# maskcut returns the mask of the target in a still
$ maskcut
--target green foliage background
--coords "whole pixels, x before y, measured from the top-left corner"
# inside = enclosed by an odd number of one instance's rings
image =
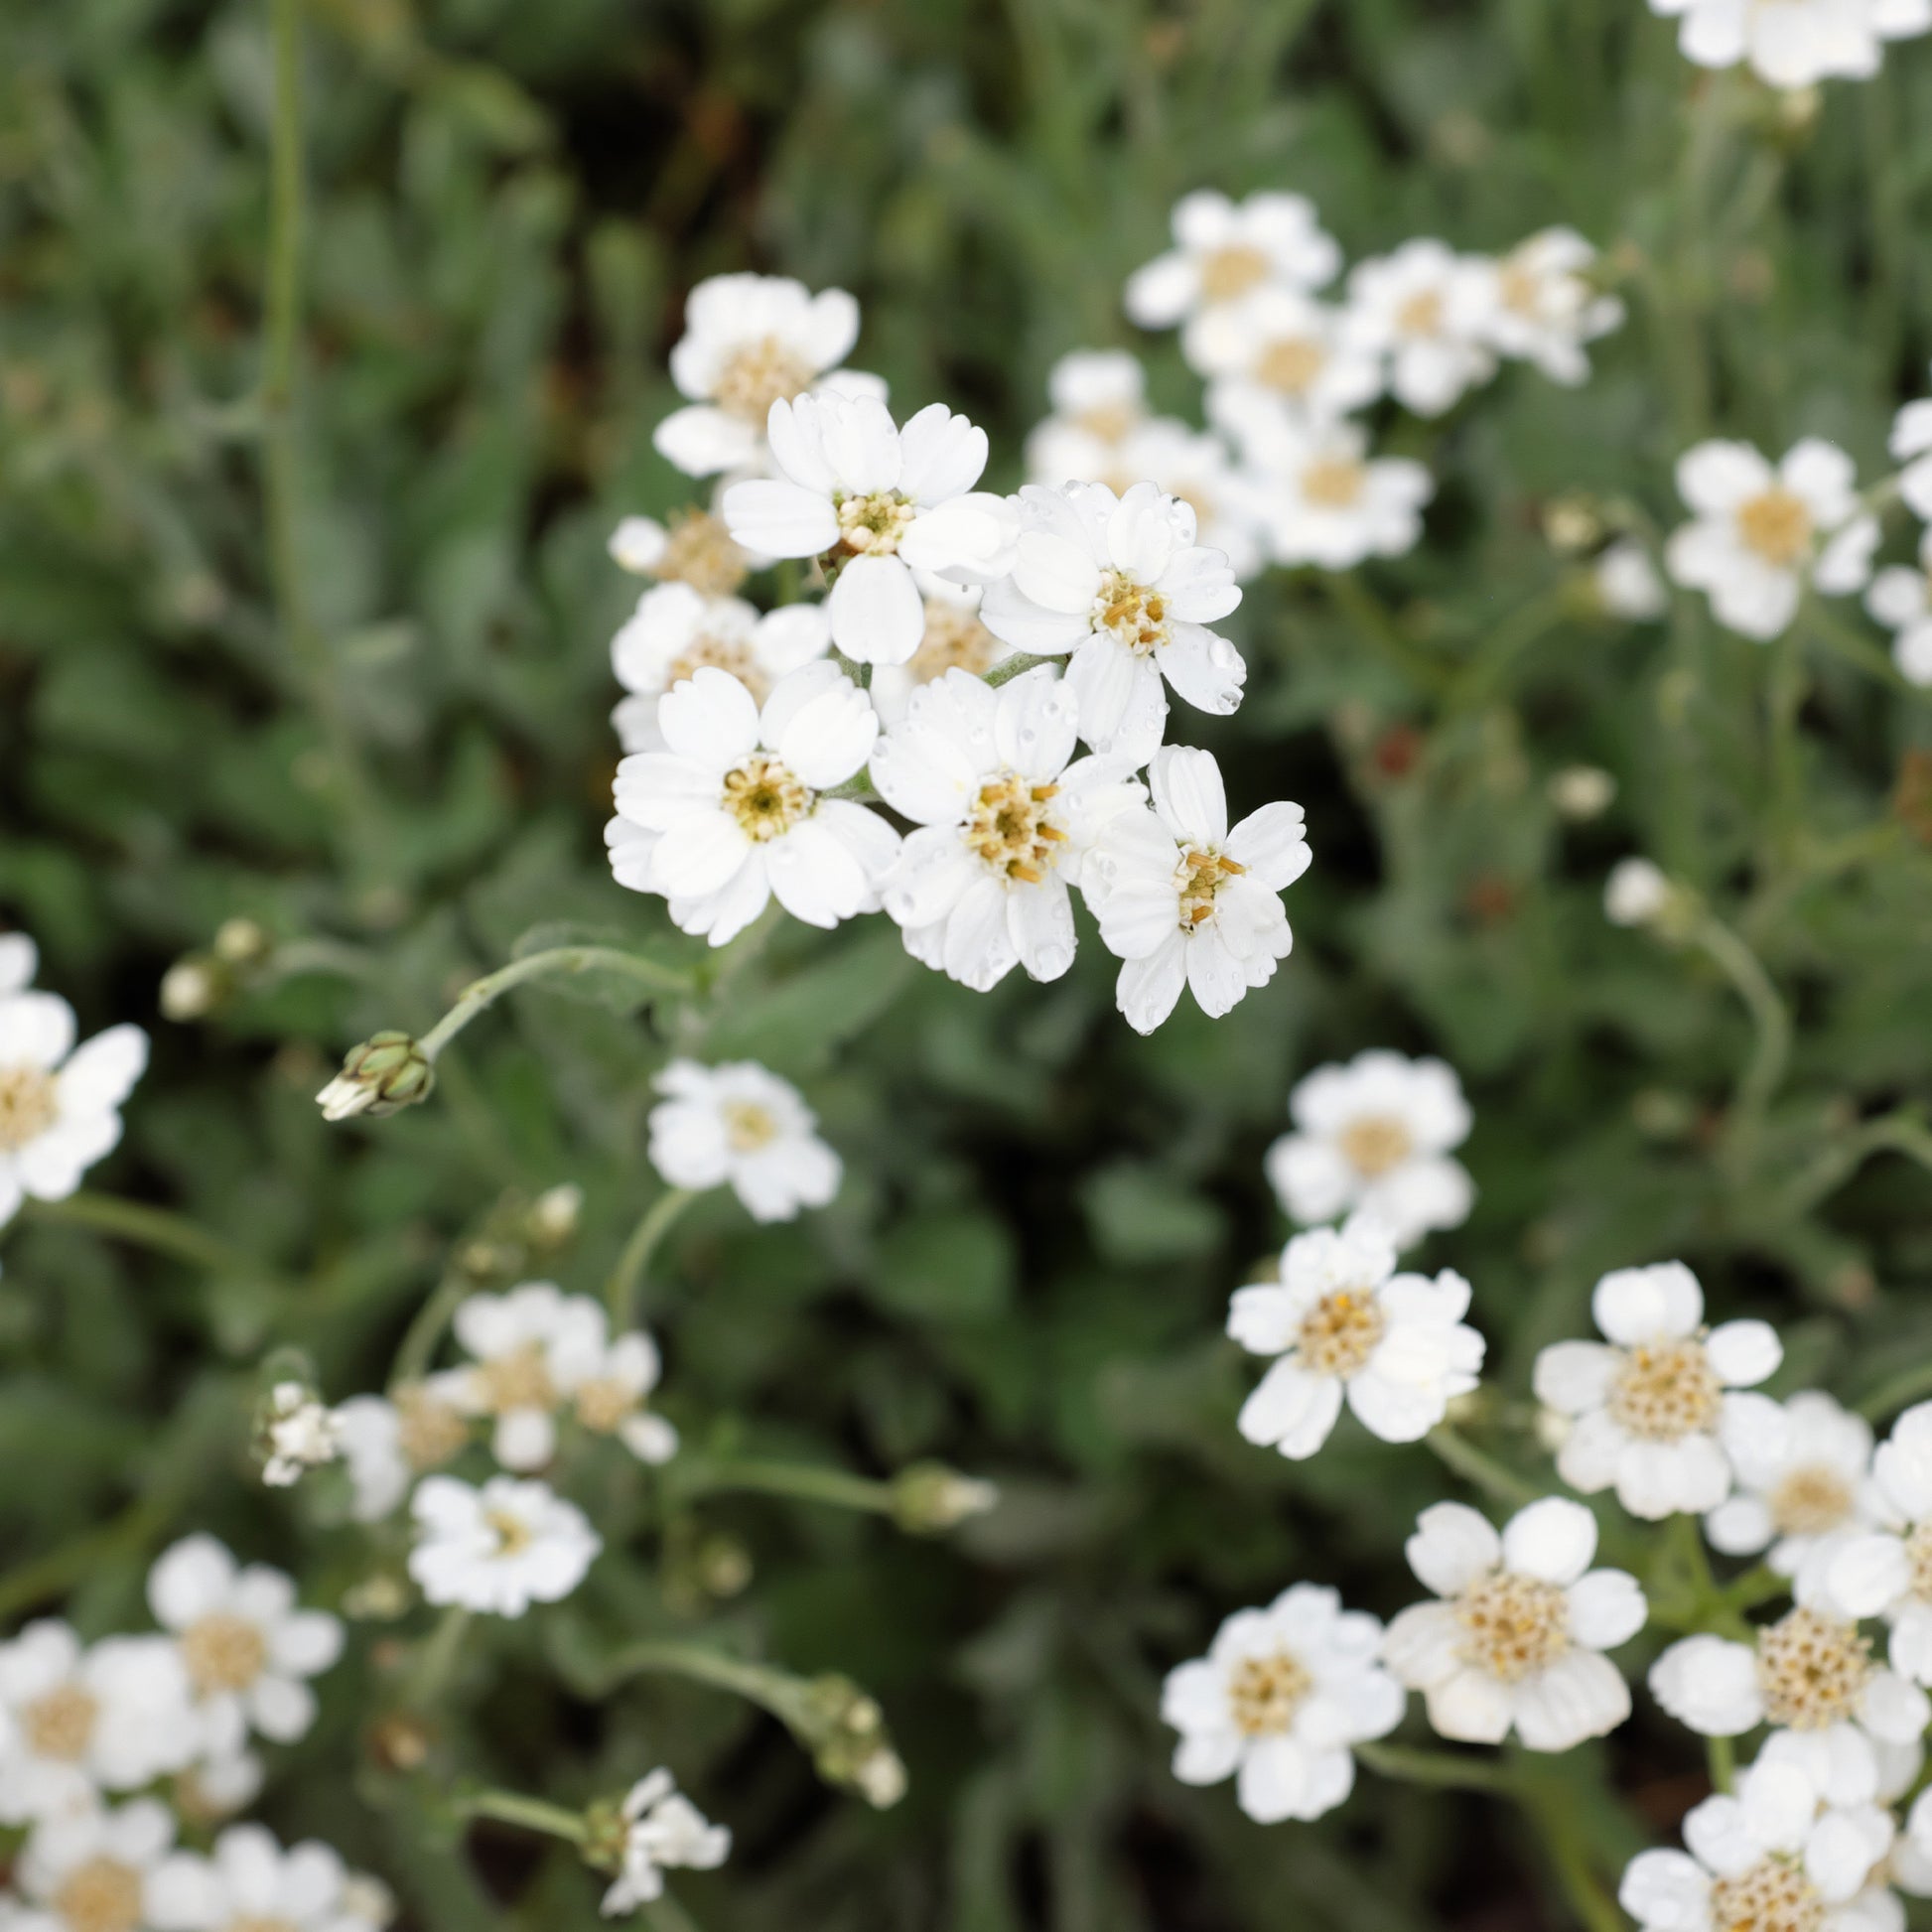
[[[691,959],[700,949],[607,878],[609,637],[635,590],[602,555],[615,518],[688,497],[648,445],[684,290],[703,273],[757,265],[854,289],[868,318],[858,356],[906,408],[944,397],[989,426],[1006,486],[1055,354],[1128,338],[1116,295],[1189,186],[1301,188],[1355,258],[1421,232],[1491,250],[1562,219],[1613,256],[1633,317],[1575,394],[1516,369],[1442,426],[1394,428],[1442,477],[1427,545],[1371,579],[1376,607],[1272,578],[1235,622],[1254,672],[1241,714],[1200,734],[1224,757],[1236,812],[1283,794],[1308,806],[1316,866],[1289,897],[1298,949],[1273,985],[1212,1026],[1189,1010],[1145,1042],[1112,1014],[1112,963],[1091,937],[1066,982],[976,997],[910,964],[883,919],[824,937],[792,927],[685,1029],[705,1056],[755,1055],[801,1082],[849,1167],[835,1207],[773,1232],[713,1197],[682,1224],[646,1298],[688,1443],[882,1472],[933,1455],[1002,1480],[1006,1506],[943,1544],[809,1504],[718,1496],[654,1515],[641,1476],[602,1499],[614,1544],[577,1605],[474,1640],[422,1781],[380,1771],[369,1740],[416,1625],[364,1626],[309,1739],[273,1756],[264,1816],[387,1873],[418,1925],[594,1922],[595,1881],[510,1832],[457,1844],[421,1791],[467,1773],[576,1803],[664,1759],[739,1839],[731,1868],[676,1885],[705,1929],[1409,1927],[1559,1923],[1539,1833],[1471,1799],[1374,1783],[1319,1829],[1262,1829],[1168,1777],[1157,1686],[1229,1610],[1311,1577],[1386,1614],[1412,1598],[1399,1542],[1447,1472],[1348,1427],[1308,1466],[1248,1449],[1231,1425],[1251,1372],[1220,1332],[1228,1291],[1283,1234],[1258,1171],[1298,1073],[1372,1043],[1443,1053],[1472,1093],[1477,1213],[1427,1257],[1469,1274],[1501,1392],[1477,1433],[1541,1483],[1548,1467],[1518,1430],[1533,1350],[1580,1327],[1604,1268],[1681,1254],[1724,1314],[1757,1311],[1787,1325],[1785,1377],[1863,1397],[1932,1354],[1925,1176],[1860,1125],[1925,1094],[1932,830],[1908,760],[1931,738],[1924,699],[1871,674],[1877,634],[1847,605],[1768,652],[1680,604],[1667,625],[1632,630],[1567,606],[1540,510],[1579,490],[1668,526],[1673,459],[1701,435],[1833,436],[1880,476],[1884,430],[1932,352],[1932,49],[1804,112],[1691,69],[1638,0],[1078,0],[308,1],[302,69],[311,186],[298,410],[300,581],[371,796],[348,814],[269,589],[258,392],[273,70],[262,1],[78,0],[0,10],[0,899],[91,1028],[132,1017],[156,1031],[156,1060],[98,1187],[180,1208],[231,1244],[218,1268],[184,1267],[43,1213],[9,1233],[0,1303],[5,1611],[57,1603],[92,1632],[140,1621],[144,1563],[177,1525],[206,1525],[334,1601],[368,1566],[363,1539],[254,1483],[244,1421],[265,1349],[306,1347],[334,1397],[378,1384],[409,1315],[453,1266],[489,1285],[541,1273],[594,1293],[651,1190],[641,1128],[673,1017],[539,987],[512,996],[451,1050],[434,1103],[388,1122],[328,1130],[311,1098],[345,1047],[381,1026],[425,1029],[467,977],[562,930]],[[800,1670],[845,1670],[880,1696],[912,1773],[909,1797],[884,1815],[824,1791],[779,1728],[716,1693],[639,1683],[600,1708],[559,1688],[586,1634],[698,1631]],[[1632,849],[1697,885],[1758,952],[1800,1025],[1791,1072],[1759,1132],[1728,1111],[1754,1036],[1737,995],[1704,958],[1605,925],[1602,874]],[[1551,1766],[1551,1802],[1614,1864],[1702,1794],[1700,1759],[1641,1697],[1629,1730]],[[179,1028],[156,1017],[160,973],[237,914],[325,960]],[[587,1190],[582,1230],[563,1254],[517,1254],[512,1204],[564,1179]],[[1582,759],[1617,774],[1617,805],[1584,829],[1552,813],[1549,774]],[[1160,403],[1192,413],[1196,393],[1167,339],[1145,343]],[[756,1565],[742,1595],[706,1602],[721,1534]]]

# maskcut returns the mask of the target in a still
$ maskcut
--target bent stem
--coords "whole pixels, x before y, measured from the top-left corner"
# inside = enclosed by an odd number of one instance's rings
[[[795,1731],[800,1727],[801,1682],[781,1671],[677,1640],[645,1640],[621,1649],[597,1673],[593,1688],[600,1693],[608,1692],[631,1677],[647,1674],[673,1675],[738,1695],[770,1713]]]
[[[434,1703],[446,1687],[460,1655],[463,1641],[472,1620],[472,1612],[462,1604],[453,1604],[446,1609],[441,1619],[424,1640],[409,1681],[407,1700],[411,1707],[420,1710]]]
[[[676,1489],[680,1498],[730,1491],[750,1491],[821,1503],[865,1513],[893,1516],[897,1511],[893,1484],[839,1470],[767,1461],[723,1459],[672,1465],[677,1469]]]
[[[1787,1009],[1758,958],[1737,934],[1708,913],[1699,922],[1692,937],[1726,977],[1749,1013],[1756,1035],[1753,1051],[1736,1085],[1733,1104],[1735,1134],[1747,1160],[1764,1112],[1782,1081],[1788,1064],[1793,1031]]]
[[[654,992],[687,996],[696,989],[693,977],[615,947],[588,945],[548,949],[516,960],[467,987],[453,1008],[416,1044],[432,1064],[440,1053],[467,1026],[511,989],[550,975],[605,971],[629,977]]]
[[[639,1219],[606,1285],[605,1299],[614,1332],[624,1332],[634,1323],[637,1300],[647,1277],[648,1266],[659,1244],[697,1193],[693,1190],[674,1187],[658,1197]]]
[[[1022,652],[997,664],[982,674],[983,682],[990,688],[998,688],[1027,672],[1044,665],[1064,665],[1067,661],[1064,656]]]
[[[447,1325],[472,1286],[469,1280],[454,1269],[445,1276],[412,1318],[394,1357],[386,1385],[391,1391],[422,1380]]]
[[[453,1807],[466,1818],[480,1818],[512,1825],[581,1846],[588,1840],[588,1824],[583,1816],[547,1801],[498,1789],[490,1789],[457,1797]]]
[[[84,1228],[215,1273],[241,1273],[256,1270],[258,1265],[224,1239],[172,1211],[107,1195],[81,1191],[59,1201],[32,1200],[25,1204],[24,1214],[33,1220]]]
[[[1444,1423],[1424,1438],[1428,1446],[1449,1469],[1499,1502],[1515,1508],[1539,1500],[1543,1492],[1536,1485],[1511,1470],[1466,1439],[1453,1425]]]
[[[1590,1932],[1625,1932],[1625,1921],[1615,1901],[1591,1867],[1587,1844],[1571,1809],[1564,1786],[1537,1774],[1528,1764],[1519,1764],[1511,1784],[1518,1803],[1537,1831],[1558,1881],[1582,1924]]]
[[[1439,1788],[1457,1789],[1507,1796],[1516,1794],[1517,1780],[1509,1767],[1493,1758],[1379,1743],[1357,1743],[1353,1748],[1357,1761],[1379,1775],[1403,1782]]]

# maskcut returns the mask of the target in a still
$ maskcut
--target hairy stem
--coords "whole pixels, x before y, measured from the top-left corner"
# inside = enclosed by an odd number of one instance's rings
[[[260,1272],[259,1265],[219,1236],[173,1211],[112,1196],[82,1191],[58,1201],[28,1201],[24,1216],[36,1221],[81,1227],[215,1273]]]
[[[867,1513],[893,1515],[897,1506],[893,1484],[835,1469],[753,1459],[696,1460],[676,1467],[676,1486],[680,1498],[729,1491],[751,1491],[822,1503]]]
[[[471,984],[453,1007],[417,1043],[431,1062],[474,1020],[513,988],[552,974],[576,974],[596,970],[627,976],[653,991],[676,995],[690,995],[695,984],[691,976],[615,947],[589,945],[552,948],[525,956]]]
[[[459,1797],[454,1801],[457,1809],[468,1817],[495,1820],[579,1845],[584,1844],[589,1831],[582,1815],[541,1799],[494,1788]]]
[[[605,1286],[605,1299],[614,1331],[621,1333],[633,1326],[636,1318],[636,1305],[647,1276],[649,1264],[659,1244],[696,1194],[691,1189],[673,1188],[660,1195],[639,1219]]]

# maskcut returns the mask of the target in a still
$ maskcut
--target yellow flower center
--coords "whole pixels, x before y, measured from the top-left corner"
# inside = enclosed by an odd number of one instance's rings
[[[579,1422],[595,1433],[612,1434],[638,1408],[639,1399],[636,1392],[626,1384],[614,1378],[598,1378],[581,1383],[575,1392],[575,1405]]]
[[[1294,1654],[1284,1651],[1271,1655],[1243,1659],[1230,1673],[1226,1693],[1235,1726],[1249,1737],[1276,1735],[1289,1731],[1301,1707],[1315,1687],[1312,1675]]]
[[[1267,280],[1272,268],[1269,257],[1260,249],[1248,244],[1231,244],[1212,251],[1202,258],[1199,268],[1200,287],[1203,298],[1210,303],[1229,302]]]
[[[131,1932],[141,1922],[144,1886],[139,1870],[109,1857],[94,1857],[66,1873],[52,1899],[54,1913],[73,1932]]]
[[[1741,505],[1735,518],[1742,543],[1765,562],[1776,568],[1788,568],[1799,562],[1810,550],[1815,528],[1810,508],[1800,497],[1780,486],[1775,486]]]
[[[762,427],[774,402],[791,400],[810,386],[817,371],[776,338],[766,337],[739,347],[728,357],[714,385],[713,399],[722,410]]]
[[[1503,264],[1498,280],[1498,294],[1501,305],[1512,313],[1529,320],[1537,320],[1541,314],[1543,279],[1525,264],[1514,257]]]
[[[1372,1289],[1338,1289],[1321,1299],[1304,1318],[1296,1342],[1302,1365],[1314,1374],[1347,1378],[1359,1372],[1367,1363],[1386,1330],[1386,1317]]]
[[[1625,1353],[1610,1386],[1605,1407],[1613,1420],[1634,1438],[1655,1442],[1673,1442],[1693,1434],[1708,1434],[1716,1429],[1722,1406],[1722,1388],[1702,1342],[1692,1337],[1638,1346]]]
[[[1339,510],[1350,508],[1359,503],[1365,490],[1368,473],[1364,463],[1348,458],[1318,458],[1302,472],[1301,486],[1305,500],[1315,507]]]
[[[721,1110],[726,1127],[728,1143],[735,1152],[743,1154],[754,1153],[770,1144],[778,1135],[778,1123],[771,1110],[759,1102],[733,1100],[725,1102]]]
[[[497,1539],[497,1547],[490,1555],[496,1560],[509,1559],[520,1554],[530,1546],[534,1539],[532,1530],[524,1519],[508,1509],[490,1508],[483,1511],[483,1521]]]
[[[20,1725],[27,1746],[35,1756],[72,1763],[83,1757],[91,1739],[99,1708],[95,1699],[79,1685],[66,1682],[25,1706],[20,1715]]]
[[[1442,332],[1447,313],[1445,298],[1439,290],[1424,289],[1408,297],[1397,310],[1395,320],[1398,331],[1404,335],[1415,338],[1434,337]]]
[[[1073,425],[1104,443],[1118,443],[1133,431],[1141,419],[1141,411],[1129,402],[1115,402],[1097,405],[1076,414],[1070,419]]]
[[[994,664],[998,642],[971,609],[939,599],[929,599],[924,602],[925,628],[921,645],[908,664],[908,674],[914,683],[926,683],[956,668],[981,676]]]
[[[1495,1572],[1475,1582],[1460,1595],[1456,1607],[1463,1634],[1461,1648],[1464,1659],[1503,1683],[1513,1684],[1546,1670],[1571,1649],[1566,1591],[1553,1584],[1515,1572]]]
[[[886,555],[896,553],[899,539],[917,514],[916,507],[896,491],[889,490],[841,498],[836,505],[841,532],[841,548],[848,554]]]
[[[1855,1715],[1870,1673],[1870,1645],[1854,1624],[1830,1619],[1801,1606],[1758,1634],[1757,1674],[1769,1724],[1804,1730],[1821,1729]]]
[[[754,841],[763,843],[781,836],[812,811],[816,797],[780,760],[759,753],[725,775],[722,804]]]
[[[1766,1501],[1774,1524],[1780,1535],[1821,1535],[1841,1525],[1852,1513],[1856,1500],[1851,1486],[1840,1473],[1827,1466],[1814,1464],[1791,1469],[1781,1478]]]
[[[1049,807],[1059,788],[1052,784],[1033,785],[1015,771],[985,782],[966,819],[963,834],[966,845],[995,872],[1010,881],[1038,885],[1055,865],[1068,835],[1054,820]]]
[[[58,1087],[54,1076],[36,1065],[0,1066],[0,1153],[16,1153],[39,1138],[58,1120]]]
[[[1718,1878],[1711,1887],[1709,1913],[1714,1932],[1817,1932],[1826,1919],[1826,1907],[1799,1863],[1774,1856],[1737,1876]]]
[[[1910,1592],[1921,1600],[1932,1601],[1932,1517],[1914,1526],[1905,1540],[1905,1548],[1911,1574]]]
[[[1189,848],[1181,854],[1178,864],[1179,923],[1183,930],[1190,930],[1203,924],[1213,916],[1217,892],[1228,878],[1243,875],[1246,867],[1219,851]]]
[[[192,1623],[179,1641],[183,1662],[197,1691],[205,1695],[230,1694],[244,1690],[256,1681],[268,1661],[267,1643],[259,1626],[248,1618],[217,1610]]]
[[[745,638],[701,633],[666,667],[663,683],[666,690],[691,677],[698,668],[715,667],[725,671],[743,683],[760,706],[769,693],[770,681],[759,664],[752,647]]]
[[[485,1413],[497,1415],[525,1409],[549,1410],[557,1404],[558,1394],[541,1343],[528,1340],[501,1354],[477,1363],[471,1374],[477,1406]]]
[[[726,596],[736,591],[749,575],[750,561],[745,551],[731,538],[723,520],[703,510],[675,513],[668,519],[666,548],[654,571],[659,581],[680,581],[707,596]]]
[[[1328,351],[1323,344],[1313,338],[1281,338],[1269,343],[1256,360],[1255,375],[1259,382],[1283,394],[1301,396],[1311,388],[1328,362]]]
[[[412,1384],[393,1391],[392,1400],[398,1415],[398,1447],[411,1467],[419,1471],[438,1466],[458,1453],[469,1441],[469,1421],[453,1406],[429,1394],[420,1385]]]
[[[1409,1160],[1414,1151],[1413,1137],[1405,1123],[1395,1116],[1364,1115],[1349,1122],[1337,1136],[1337,1144],[1343,1157],[1359,1175],[1371,1179],[1378,1178],[1400,1167]]]
[[[1120,571],[1110,570],[1103,575],[1101,588],[1094,605],[1094,627],[1109,633],[1116,642],[1138,654],[1147,654],[1170,640],[1170,618],[1165,596],[1157,590],[1141,585]]]

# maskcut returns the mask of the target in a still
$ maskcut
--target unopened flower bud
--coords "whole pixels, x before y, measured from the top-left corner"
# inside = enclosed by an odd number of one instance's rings
[[[940,1533],[973,1516],[989,1512],[998,1502],[998,1490],[992,1483],[968,1476],[939,1462],[925,1462],[906,1468],[893,1483],[893,1515],[900,1528],[915,1535]]]
[[[1554,549],[1563,554],[1575,554],[1590,548],[1599,540],[1602,533],[1601,517],[1594,504],[1583,497],[1571,496],[1558,499],[1545,508],[1542,519],[1545,537]]]
[[[249,966],[258,964],[265,960],[274,946],[270,936],[257,921],[244,917],[235,917],[224,921],[216,931],[213,942],[213,950],[218,957],[232,965]]]
[[[395,1893],[383,1880],[368,1872],[352,1871],[345,1878],[338,1902],[339,1915],[377,1928],[377,1932],[391,1924],[397,1916],[398,1902]]]
[[[399,1031],[384,1031],[349,1051],[341,1072],[316,1095],[326,1120],[337,1123],[365,1113],[373,1118],[387,1116],[427,1098],[434,1085],[434,1067],[413,1036]]]
[[[887,1809],[897,1804],[905,1794],[907,1779],[904,1763],[894,1749],[883,1746],[871,1754],[858,1768],[852,1780],[855,1787],[865,1799],[877,1809]]]
[[[1589,765],[1572,765],[1553,773],[1548,786],[1548,795],[1555,810],[1565,818],[1581,822],[1598,817],[1613,802],[1616,792],[1616,781],[1608,771]]]
[[[877,1701],[846,1677],[828,1673],[811,1681],[806,1691],[798,1728],[813,1751],[815,1769],[829,1783],[856,1791],[882,1809],[897,1802],[905,1789],[905,1770],[887,1733],[883,1714]]]
[[[161,1014],[171,1022],[186,1023],[204,1018],[223,1002],[231,990],[231,977],[222,963],[210,955],[196,953],[179,958],[163,976],[158,997]]]
[[[1569,1438],[1575,1426],[1573,1418],[1551,1407],[1541,1405],[1537,1410],[1533,1427],[1535,1439],[1544,1450],[1553,1455],[1560,1451]]]
[[[547,1190],[536,1199],[529,1211],[529,1229],[534,1239],[545,1246],[560,1247],[574,1237],[580,1218],[584,1197],[582,1188],[573,1183],[562,1183]]]
[[[1627,858],[1613,868],[1606,883],[1603,901],[1605,916],[1616,926],[1635,927],[1654,924],[1669,904],[1673,890],[1669,879],[1653,862],[1643,858]]]

